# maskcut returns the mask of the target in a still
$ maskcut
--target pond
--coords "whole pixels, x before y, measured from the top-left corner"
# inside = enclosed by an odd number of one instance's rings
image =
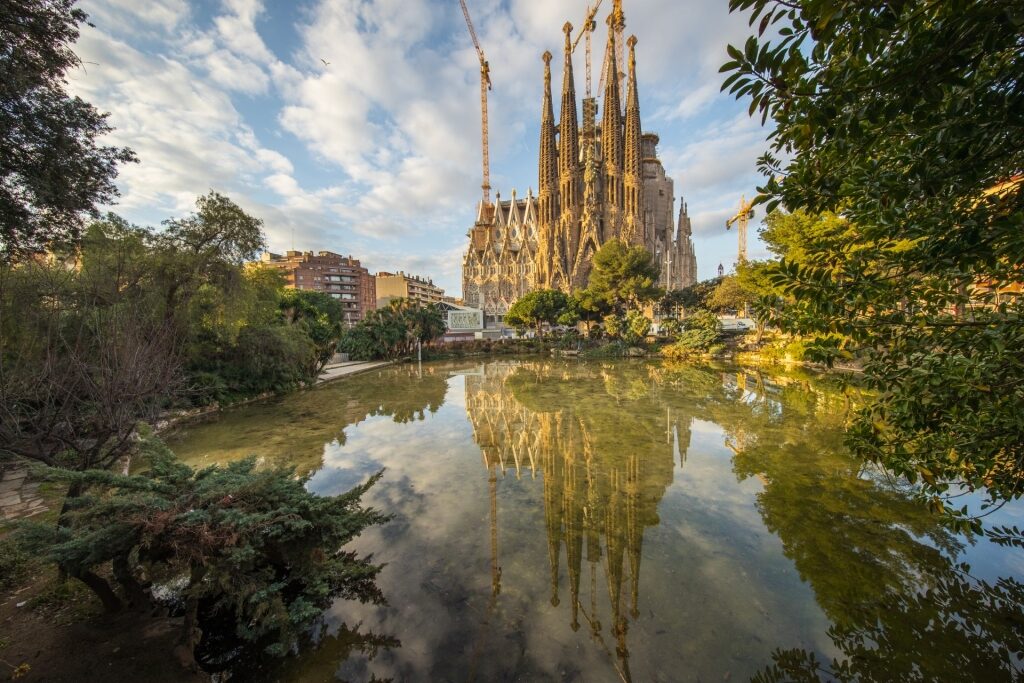
[[[265,462],[293,464],[316,494],[340,494],[384,468],[385,476],[367,495],[366,502],[395,515],[394,521],[363,534],[353,548],[386,564],[378,582],[389,603],[381,607],[340,601],[327,613],[318,646],[248,676],[278,681],[620,681],[714,681],[785,678],[838,658],[865,680],[1004,680],[1019,675],[1024,642],[1023,554],[979,538],[949,533],[911,497],[908,490],[851,458],[842,447],[842,427],[860,395],[834,379],[780,372],[622,361],[597,363],[535,359],[393,366],[290,396],[226,412],[212,423],[190,425],[169,440],[179,457],[196,466],[254,455]],[[1021,525],[1021,508],[1008,506],[988,521]]]

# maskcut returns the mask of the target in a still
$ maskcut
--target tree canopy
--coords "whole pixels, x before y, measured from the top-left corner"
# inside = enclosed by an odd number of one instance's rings
[[[603,299],[614,314],[623,315],[629,310],[638,307],[642,304],[658,299],[665,294],[657,285],[660,271],[655,259],[644,247],[636,245],[632,246],[618,239],[606,241],[595,254],[587,289],[596,297]]]
[[[565,293],[558,290],[536,290],[525,295],[516,301],[505,316],[506,323],[515,327],[531,327],[535,329],[538,336],[542,336],[544,324],[554,325],[559,323],[560,318],[567,313],[569,306],[569,298]]]
[[[750,100],[750,110],[773,122],[769,152],[758,162],[767,179],[757,201],[822,218],[812,225],[797,225],[801,218],[780,218],[768,231],[779,244],[789,244],[797,228],[802,246],[780,265],[777,283],[803,310],[785,322],[793,331],[818,335],[840,335],[867,353],[866,376],[879,395],[849,432],[856,452],[921,485],[934,506],[940,509],[951,484],[985,489],[994,500],[1020,497],[1024,486],[1024,360],[1018,351],[1024,344],[1021,296],[1004,296],[1024,279],[1024,193],[1020,187],[1024,158],[1024,44],[1021,40],[1024,17],[1016,0],[902,0],[895,2],[876,0],[730,0],[731,10],[747,10],[758,31],[740,49],[730,46],[724,88]]]
[[[74,7],[74,0],[5,0],[0,6],[0,188],[0,259],[16,258],[63,241],[78,239],[85,216],[95,212],[95,205],[112,201],[118,195],[114,182],[118,165],[136,160],[128,148],[101,145],[100,138],[111,130],[106,117],[90,104],[65,92],[66,74],[81,64],[72,48],[88,15]]]

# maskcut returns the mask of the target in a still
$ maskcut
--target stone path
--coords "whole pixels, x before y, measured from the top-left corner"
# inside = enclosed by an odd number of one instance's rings
[[[24,467],[14,464],[0,465],[0,519],[5,521],[25,518],[33,516],[47,510],[47,505],[38,492],[39,483],[28,481],[27,471]]]
[[[322,383],[343,377],[385,366],[390,363],[386,361],[375,362],[357,361],[352,361],[328,366],[324,370],[319,376],[318,383]]]

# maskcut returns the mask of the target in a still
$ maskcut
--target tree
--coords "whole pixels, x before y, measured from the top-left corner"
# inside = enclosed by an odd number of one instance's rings
[[[770,152],[758,162],[767,179],[758,201],[815,216],[836,214],[842,221],[806,235],[805,262],[797,255],[781,264],[777,282],[803,311],[785,324],[801,334],[842,335],[867,353],[866,378],[879,394],[848,432],[855,452],[916,483],[935,509],[941,509],[952,482],[985,490],[992,501],[1018,498],[1024,491],[1024,360],[1017,351],[1024,343],[1023,300],[1001,295],[1021,281],[1024,256],[1024,195],[1019,174],[1024,166],[1024,61],[1019,3],[1012,0],[977,2],[906,0],[900,2],[731,0],[732,10],[750,10],[760,29],[740,50],[730,46],[724,88],[750,100],[750,110],[774,121]],[[771,26],[778,38],[764,38]]]
[[[6,0],[0,6],[0,118],[0,258],[7,260],[21,257],[55,243],[78,240],[85,215],[95,213],[96,204],[109,203],[118,195],[114,182],[118,164],[135,161],[135,155],[127,148],[100,145],[97,140],[111,130],[106,116],[80,98],[69,96],[65,89],[65,74],[81,64],[72,48],[88,15],[73,6],[75,0]]]
[[[315,346],[315,363],[310,374],[314,376],[319,375],[325,365],[335,353],[341,336],[344,313],[341,303],[329,295],[322,292],[288,289],[283,292],[280,303],[281,311],[285,321],[291,325],[299,325]]]
[[[586,323],[588,333],[595,323],[599,323],[612,311],[606,300],[592,290],[588,288],[576,291],[570,296],[569,305],[576,313],[579,321]]]
[[[91,575],[108,563],[130,606],[143,612],[156,608],[154,588],[161,583],[178,586],[185,610],[178,650],[185,663],[194,663],[193,651],[209,614],[228,615],[236,624],[235,634],[244,642],[259,645],[272,655],[285,655],[320,614],[338,597],[380,602],[384,599],[373,580],[381,567],[342,548],[369,526],[388,520],[386,516],[360,504],[360,499],[381,474],[341,496],[318,496],[305,490],[306,478],[296,476],[293,468],[257,468],[255,458],[196,472],[179,461],[158,439],[146,438],[139,450],[147,468],[142,475],[122,476],[95,470],[77,474],[52,472],[53,479],[90,486],[93,494],[78,503],[61,526],[27,524],[20,533],[27,546],[78,575]],[[104,602],[109,611],[123,609],[124,601],[108,589]]]
[[[675,343],[663,349],[663,354],[671,358],[683,358],[708,351],[712,345],[717,340],[721,330],[721,325],[716,315],[708,310],[698,310],[683,320],[682,325],[683,330]]]
[[[715,278],[695,283],[681,290],[668,291],[660,303],[661,312],[666,315],[675,315],[692,310],[704,309],[708,307],[707,301],[711,294],[719,284],[722,278]]]
[[[569,300],[566,294],[558,290],[537,290],[527,294],[514,303],[505,316],[506,323],[515,327],[533,327],[536,331],[538,337],[543,337],[543,324],[556,325],[560,317],[565,314],[569,305]]]
[[[707,298],[706,304],[710,310],[721,313],[728,312],[738,313],[743,311],[753,300],[749,293],[745,291],[735,274],[722,277],[719,283]]]
[[[623,315],[630,309],[638,308],[644,303],[664,297],[664,291],[657,286],[660,270],[654,258],[643,246],[631,246],[618,239],[613,239],[606,242],[594,255],[593,267],[588,284],[588,289],[594,296],[604,300],[613,313]]]
[[[447,328],[443,317],[436,306],[422,307],[417,303],[404,299],[395,299],[385,308],[370,312],[363,321],[343,333],[339,346],[343,350],[356,358],[366,360],[384,358],[391,359],[414,351],[418,343],[429,343],[443,335]]]

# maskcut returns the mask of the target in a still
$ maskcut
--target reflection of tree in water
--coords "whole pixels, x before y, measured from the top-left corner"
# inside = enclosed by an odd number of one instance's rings
[[[811,652],[798,649],[776,651],[773,664],[756,677],[764,681],[831,679],[873,681],[916,680],[999,680],[1019,678],[1024,644],[1024,586],[1009,578],[991,584],[974,579],[966,565],[955,563],[964,546],[904,491],[880,478],[866,477],[860,462],[844,455],[835,440],[839,430],[823,429],[823,422],[842,420],[843,412],[835,409],[843,396],[800,385],[796,395],[777,385],[726,381],[726,390],[743,391],[747,400],[708,407],[714,419],[733,436],[734,469],[740,480],[756,475],[765,486],[756,501],[766,527],[781,538],[785,553],[814,591],[818,603],[832,622],[828,635],[843,657],[824,666]]]
[[[269,461],[294,465],[299,473],[313,473],[322,467],[325,444],[345,445],[346,429],[372,417],[389,417],[399,424],[421,421],[441,407],[445,399],[449,369],[443,366],[427,366],[420,369],[412,365],[400,365],[308,391],[295,393],[281,399],[251,405],[236,413],[229,411],[210,423],[187,426],[169,443],[184,461],[209,454],[220,462],[256,455]]]
[[[569,619],[574,632],[585,621],[593,637],[611,653],[604,639],[605,629],[614,641],[614,662],[622,678],[630,680],[627,637],[630,621],[639,618],[640,565],[644,528],[658,524],[657,507],[672,480],[674,452],[685,453],[689,445],[689,418],[667,414],[654,399],[648,366],[615,366],[612,372],[600,366],[572,367],[540,362],[531,364],[490,364],[466,376],[467,409],[492,482],[492,574],[495,597],[500,590],[496,527],[496,491],[493,485],[498,474],[541,476],[551,578],[551,605],[560,606],[559,575],[563,546],[569,575]],[[598,605],[598,574],[603,574],[611,612],[610,619],[602,619]],[[623,420],[623,404],[628,401],[630,419]]]
[[[370,665],[381,652],[401,647],[401,641],[394,637],[361,631],[358,626],[352,628],[343,623],[334,630],[323,622],[318,629],[308,635],[303,644],[301,658],[291,657],[285,659],[249,658],[232,670],[232,680],[257,681],[335,681],[339,683],[373,681],[384,683],[393,679],[379,679],[368,670]]]

